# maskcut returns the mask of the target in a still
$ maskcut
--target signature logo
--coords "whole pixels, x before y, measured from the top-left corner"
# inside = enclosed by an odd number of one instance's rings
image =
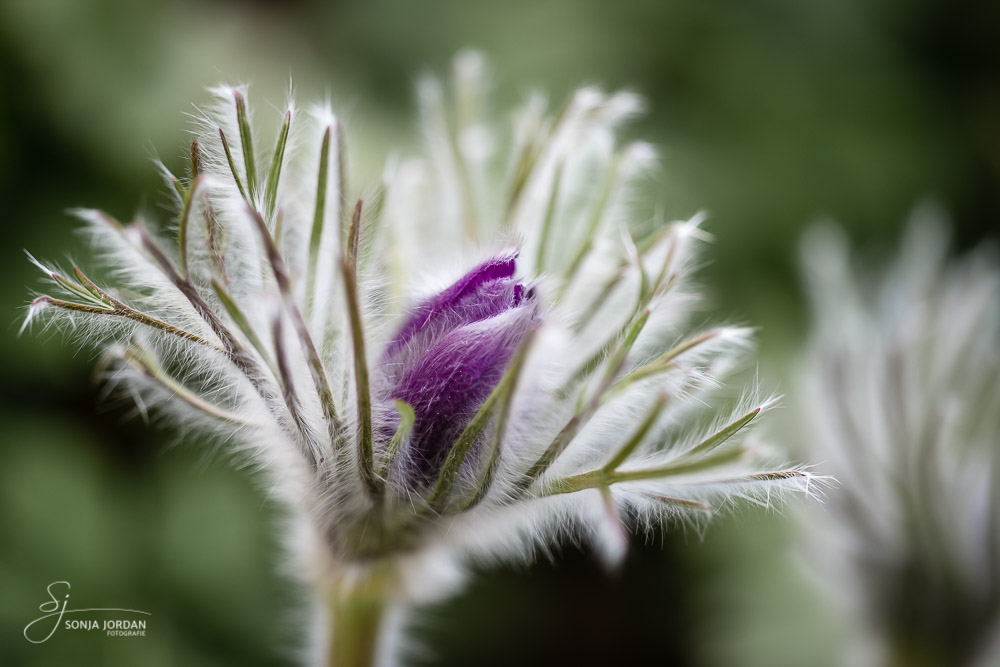
[[[69,607],[71,584],[67,581],[57,581],[49,584],[46,588],[49,598],[37,608],[44,614],[26,625],[23,632],[25,639],[34,644],[39,644],[48,641],[62,625],[67,630],[101,630],[108,636],[130,637],[145,636],[146,619],[138,619],[131,615],[151,616],[150,612],[119,608],[93,608],[73,609]],[[88,613],[92,618],[76,618],[64,620],[64,616]],[[97,620],[94,615],[116,614],[118,618]],[[47,634],[41,635],[47,630]]]

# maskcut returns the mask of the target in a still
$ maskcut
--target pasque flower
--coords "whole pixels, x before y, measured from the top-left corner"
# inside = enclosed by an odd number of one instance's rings
[[[773,402],[752,391],[735,405],[714,402],[713,393],[749,344],[749,329],[723,326],[688,333],[685,324],[697,300],[687,283],[702,218],[670,224],[630,225],[630,194],[655,157],[648,144],[618,144],[614,132],[641,107],[633,94],[581,89],[554,115],[536,94],[516,116],[513,134],[486,122],[483,66],[477,55],[463,54],[456,62],[450,87],[428,78],[419,88],[427,155],[390,160],[380,185],[360,191],[349,182],[344,125],[325,105],[305,112],[289,104],[271,150],[265,156],[244,88],[217,88],[215,105],[199,116],[187,178],[166,175],[177,196],[176,238],[172,248],[142,220],[123,225],[102,212],[80,211],[110,271],[101,281],[74,267],[69,273],[38,263],[59,293],[34,299],[27,321],[40,319],[91,334],[113,362],[109,380],[131,391],[143,410],[158,409],[179,422],[220,438],[262,470],[276,497],[290,508],[289,551],[328,610],[330,630],[316,637],[317,657],[344,664],[394,658],[384,613],[407,602],[441,596],[461,580],[462,565],[470,559],[532,559],[536,547],[564,537],[591,540],[610,563],[622,557],[629,525],[643,526],[667,517],[702,517],[742,496],[766,503],[780,490],[807,491],[811,475],[797,468],[765,468],[764,447],[750,439],[748,426]]]

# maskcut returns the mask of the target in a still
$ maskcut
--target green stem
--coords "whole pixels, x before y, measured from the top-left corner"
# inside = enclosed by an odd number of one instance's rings
[[[376,664],[380,637],[385,628],[385,613],[388,609],[386,598],[388,587],[387,573],[376,568],[348,582],[342,580],[332,589],[328,598],[329,620],[329,634],[326,652],[326,667],[368,667]]]

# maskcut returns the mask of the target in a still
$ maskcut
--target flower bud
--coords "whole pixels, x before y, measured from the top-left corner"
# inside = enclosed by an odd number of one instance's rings
[[[423,481],[432,480],[451,447],[500,380],[515,351],[539,322],[533,291],[513,278],[516,266],[516,253],[496,257],[480,264],[452,285],[415,308],[388,345],[380,363],[377,395],[387,414],[394,400],[401,400],[413,406],[416,417],[406,453],[402,458],[412,468],[403,475]],[[383,443],[391,439],[395,427],[387,419],[378,428],[378,436]]]

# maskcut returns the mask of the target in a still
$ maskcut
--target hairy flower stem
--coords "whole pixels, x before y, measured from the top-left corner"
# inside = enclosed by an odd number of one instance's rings
[[[326,664],[330,667],[359,667],[374,665],[379,633],[382,620],[383,604],[379,598],[358,595],[343,599],[333,600],[330,605],[331,618],[331,635]]]
[[[340,579],[331,586],[327,599],[329,624],[325,658],[327,667],[366,667],[377,664],[380,639],[386,627],[385,619],[389,606],[387,598],[394,586],[393,570],[385,565],[373,565],[361,573]]]

